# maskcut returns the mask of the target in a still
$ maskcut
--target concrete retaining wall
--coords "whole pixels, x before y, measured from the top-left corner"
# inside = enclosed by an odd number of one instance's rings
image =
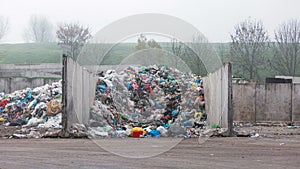
[[[253,84],[241,85],[235,85],[234,83],[233,88],[233,110],[234,114],[233,115],[233,119],[242,119],[245,121],[254,121],[255,119],[255,115],[251,112],[255,112],[255,86],[257,85]]]
[[[0,77],[53,77],[57,78],[61,77],[62,65],[59,63],[46,63],[44,64],[1,64],[0,67]]]
[[[207,77],[203,78],[203,82],[205,93],[205,98],[206,112],[208,116],[208,121],[209,125],[211,125],[215,124],[220,126],[224,128],[228,128],[231,133],[232,127],[232,92],[231,65],[232,64],[228,63],[218,70]]]
[[[300,84],[287,84],[273,83],[269,83],[265,85],[253,83],[249,84],[233,84],[233,107],[234,113],[233,117],[234,121],[262,122],[271,121],[291,121],[300,122]]]
[[[87,69],[81,66],[77,62],[73,61],[71,57],[64,56],[63,63],[63,104],[65,105],[63,111],[63,127],[65,131],[69,131],[70,128],[73,123],[79,123],[87,125],[90,117],[90,107],[94,102],[96,82],[97,82],[97,77]],[[67,132],[65,132],[66,136]]]
[[[294,84],[292,87],[292,94],[293,92],[292,99],[292,121],[296,121],[300,122],[300,84]]]
[[[32,88],[45,85],[45,84],[49,84],[59,80],[62,78],[33,78],[9,77],[6,78],[0,77],[0,92],[9,93],[11,93],[17,90],[23,89],[26,88]]]
[[[264,119],[259,119],[259,121],[288,121],[292,120],[291,117],[291,84],[266,84],[266,91],[265,89],[266,95],[266,100],[265,104],[266,108],[265,114],[266,112],[266,118]]]
[[[0,64],[0,92],[11,93],[11,92],[29,87],[30,88],[36,87],[51,83],[60,79],[61,79],[62,69],[62,65],[60,64],[49,63],[45,64]]]
[[[0,64],[0,92],[11,93],[11,92],[29,87],[30,88],[36,87],[51,83],[58,80],[62,78],[62,64],[52,63],[45,64]],[[98,72],[105,71],[109,69],[113,69],[119,71],[129,66],[130,65],[102,65],[100,66],[87,66],[87,69],[92,72]]]

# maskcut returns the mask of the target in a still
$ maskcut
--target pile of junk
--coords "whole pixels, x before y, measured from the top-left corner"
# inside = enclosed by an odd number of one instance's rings
[[[185,138],[198,137],[209,130],[208,128],[215,128],[219,132],[219,126],[210,127],[206,120],[204,91],[202,77],[189,73],[184,73],[176,69],[163,65],[152,65],[150,66],[129,66],[118,73],[114,70],[109,70],[99,73],[98,81],[96,85],[95,98],[94,103],[90,110],[90,119],[88,125],[78,124],[72,124],[69,131],[72,136],[78,137],[101,138],[117,138],[132,137],[136,138],[159,137],[181,137]],[[6,138],[30,138],[59,137],[62,130],[62,80],[54,83],[31,89],[27,88],[22,90],[18,90],[10,94],[0,93],[0,123],[3,129],[15,128],[14,133],[5,135]]]

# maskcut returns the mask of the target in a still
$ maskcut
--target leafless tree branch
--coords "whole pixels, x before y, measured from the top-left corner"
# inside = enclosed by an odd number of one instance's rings
[[[268,48],[268,44],[269,38],[267,32],[264,28],[262,23],[258,21],[252,21],[249,19],[240,23],[235,26],[235,33],[231,35],[231,54],[233,57],[232,59],[233,63],[237,63],[239,71],[243,71],[240,73],[246,75],[251,79],[258,78],[258,72],[262,65],[264,65],[266,60],[264,56],[264,51]]]
[[[81,25],[74,23],[65,24],[58,25],[58,29],[56,32],[57,37],[59,41],[58,40],[58,44],[63,48],[66,49],[66,47],[70,55],[76,59],[80,52],[80,51],[82,48],[92,36],[91,35],[89,27],[86,28]]]
[[[7,34],[9,27],[9,25],[8,18],[3,18],[5,17],[0,16],[0,40]]]
[[[278,73],[285,75],[295,76],[296,74],[297,66],[299,62],[300,48],[300,22],[296,20],[291,20],[287,22],[280,25],[278,29],[274,31],[275,38],[275,42],[272,47],[273,51],[273,58],[271,62],[271,65],[276,69]]]
[[[37,43],[52,42],[54,39],[53,30],[53,26],[49,20],[46,17],[37,15],[32,15],[29,20],[28,25],[29,26],[24,29],[23,37],[26,42],[33,42]]]

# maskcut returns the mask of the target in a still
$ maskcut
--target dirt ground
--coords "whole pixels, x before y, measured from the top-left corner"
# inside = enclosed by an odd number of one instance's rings
[[[272,137],[260,137],[256,138],[242,137],[216,137],[210,138],[204,142],[200,142],[197,138],[183,140],[170,150],[152,157],[144,158],[131,158],[119,156],[107,151],[90,139],[0,139],[0,169],[7,169],[30,168],[32,169],[49,168],[99,168],[118,169],[141,168],[145,169],[164,168],[198,168],[209,168],[213,169],[220,168],[224,169],[231,168],[236,168],[240,169],[249,168],[259,168],[263,169],[267,168],[278,169],[286,168],[290,169],[299,168],[300,164],[300,135],[275,135]],[[142,139],[125,138],[125,140],[133,145],[146,142],[150,138]],[[152,150],[154,146],[145,147],[143,151],[147,152]],[[131,148],[128,148],[120,151],[130,151]],[[112,139],[112,148],[116,142]]]

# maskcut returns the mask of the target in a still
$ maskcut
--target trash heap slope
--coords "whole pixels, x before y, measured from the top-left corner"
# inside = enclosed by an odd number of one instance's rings
[[[206,124],[206,119],[203,84],[201,77],[188,73],[187,74],[166,66],[161,66],[154,65],[150,66],[130,66],[121,72],[117,72],[113,70],[109,70],[105,73],[101,73],[97,83],[94,107],[91,108],[90,116],[91,116],[89,133],[91,137],[100,137],[115,136],[124,137],[129,136],[140,137],[151,136],[155,137],[160,136],[173,136],[188,137],[199,136],[200,130],[205,128]],[[137,136],[135,132],[141,132]]]
[[[27,88],[22,90],[18,90],[10,94],[0,93],[0,123],[7,128],[12,128],[21,129],[14,132],[16,133],[8,137],[27,138],[39,138],[52,133],[62,128],[61,123],[61,117],[62,103],[61,105],[62,88],[61,81],[50,84],[51,85],[47,84],[43,86],[34,88],[35,89]]]

